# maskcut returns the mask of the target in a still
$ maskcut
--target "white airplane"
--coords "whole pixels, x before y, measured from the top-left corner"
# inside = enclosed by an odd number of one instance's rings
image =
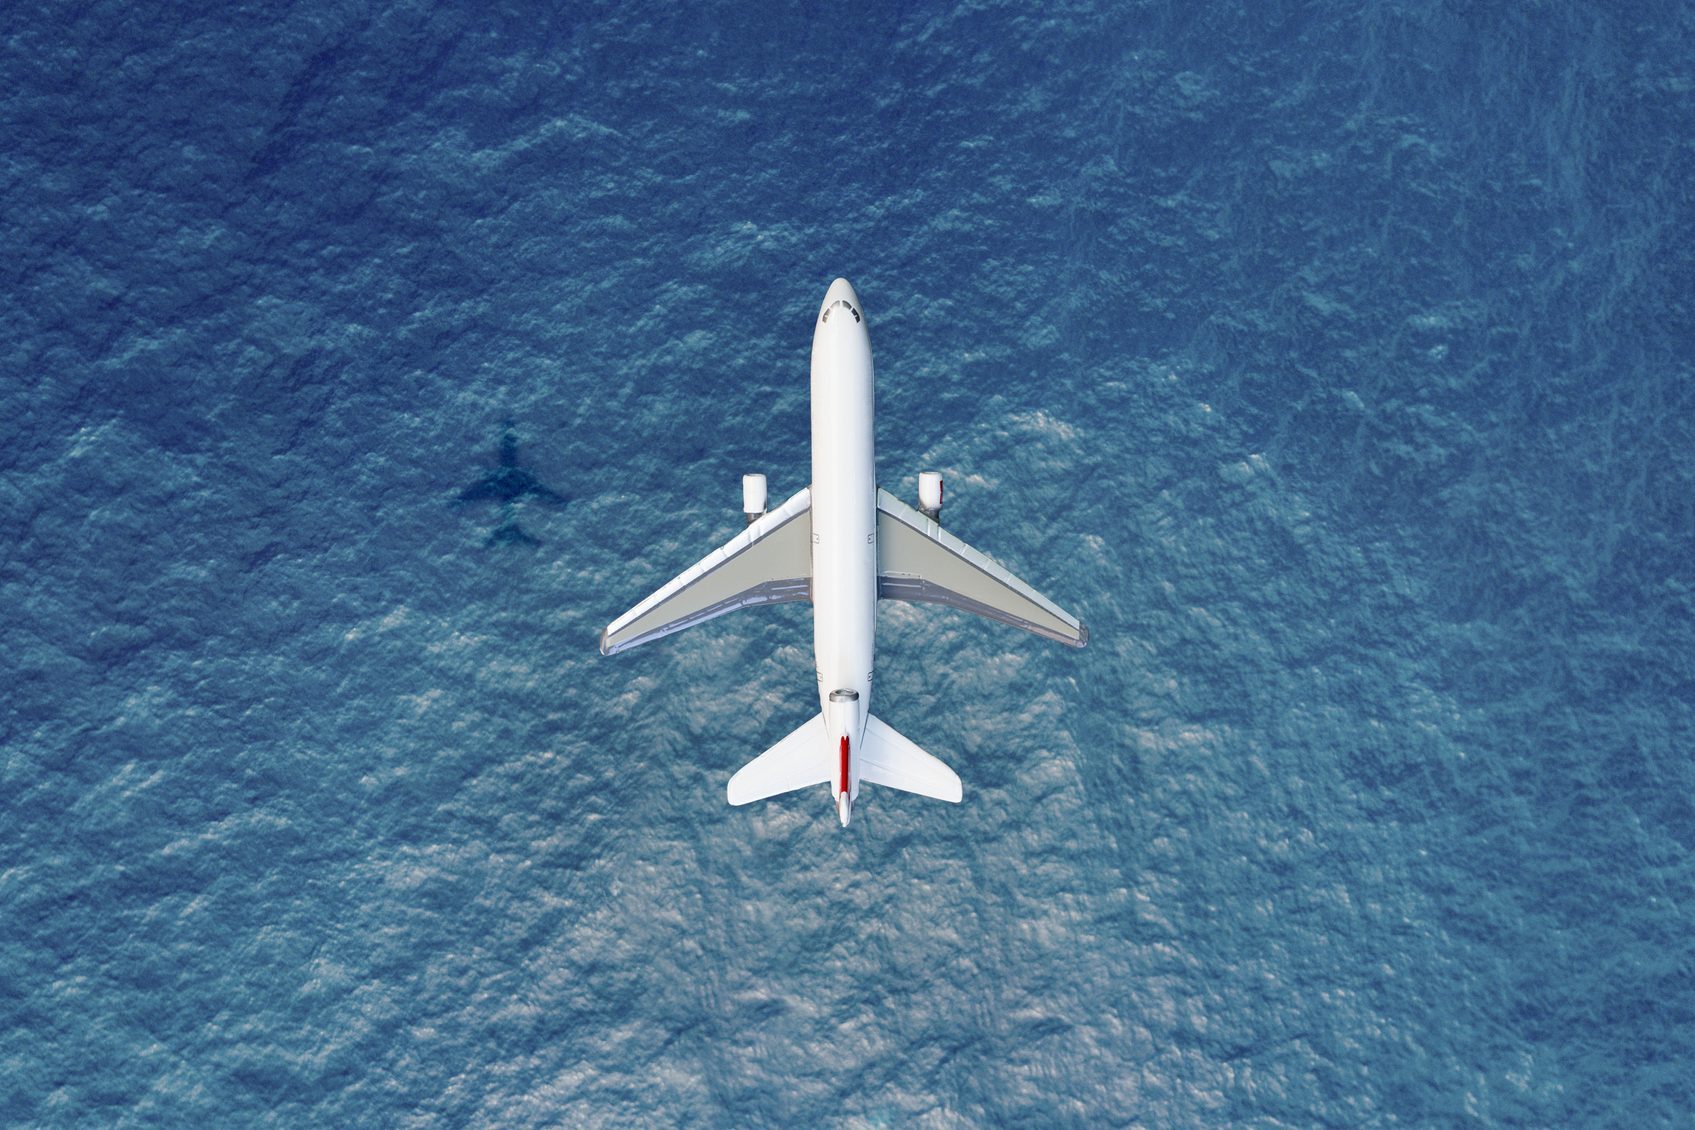
[[[848,280],[837,278],[828,289],[815,324],[811,364],[812,484],[767,513],[765,476],[743,476],[746,529],[609,624],[601,636],[601,653],[614,654],[740,608],[791,601],[811,600],[820,713],[734,774],[727,787],[728,803],[740,805],[828,781],[842,827],[847,825],[863,782],[953,802],[962,800],[961,779],[947,766],[870,713],[877,600],[888,599],[945,604],[1076,647],[1085,646],[1089,632],[1078,620],[998,564],[939,527],[943,480],[935,471],[919,475],[920,510],[911,509],[875,484],[873,419],[873,365],[863,307]]]

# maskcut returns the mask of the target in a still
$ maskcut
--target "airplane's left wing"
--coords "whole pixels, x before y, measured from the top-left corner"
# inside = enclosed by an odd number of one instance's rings
[[[811,544],[810,489],[806,487],[608,625],[601,637],[600,652],[610,655],[693,626],[741,607],[811,599]]]

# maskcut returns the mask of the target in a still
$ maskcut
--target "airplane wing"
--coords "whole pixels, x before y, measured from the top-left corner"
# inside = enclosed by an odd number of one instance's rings
[[[810,489],[806,487],[608,625],[601,637],[600,652],[610,655],[690,627],[741,607],[811,599],[811,547]]]
[[[545,503],[558,506],[565,506],[570,502],[569,498],[543,485],[538,481],[533,480],[527,491],[525,496],[535,498]]]
[[[881,488],[877,489],[879,594],[881,598],[944,604],[1029,631],[1074,647],[1083,647],[1089,639],[1086,626],[998,564]]]

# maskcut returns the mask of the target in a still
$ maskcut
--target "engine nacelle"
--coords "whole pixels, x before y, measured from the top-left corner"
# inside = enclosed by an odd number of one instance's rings
[[[939,516],[943,503],[943,478],[939,472],[927,471],[920,473],[918,480],[919,509],[929,519],[939,522]]]
[[[762,474],[746,474],[742,478],[743,498],[743,509],[747,524],[751,525],[765,514],[767,503],[767,485],[766,476]]]

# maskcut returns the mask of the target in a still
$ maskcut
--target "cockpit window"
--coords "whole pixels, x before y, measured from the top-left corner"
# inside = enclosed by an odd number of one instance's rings
[[[850,313],[856,323],[862,321],[860,313],[848,302],[844,299],[839,299],[825,309],[821,317],[821,321],[827,323],[835,310],[839,307]]]

